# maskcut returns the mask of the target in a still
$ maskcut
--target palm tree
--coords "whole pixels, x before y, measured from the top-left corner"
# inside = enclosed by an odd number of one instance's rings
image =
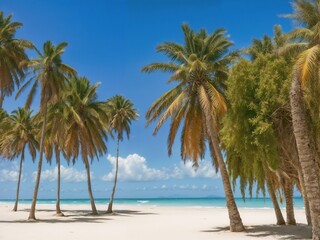
[[[36,130],[33,116],[31,118],[32,111],[24,108],[19,108],[18,110],[14,110],[11,115],[6,118],[2,124],[6,124],[8,131],[5,132],[0,141],[1,149],[2,154],[11,160],[16,158],[20,156],[20,165],[19,169],[18,182],[16,194],[16,199],[13,211],[17,211],[19,195],[21,175],[22,171],[22,167],[25,155],[25,149],[28,148],[30,154],[33,160],[34,160],[36,156],[36,152],[38,148],[38,143],[36,139]]]
[[[107,140],[108,122],[108,117],[105,108],[105,103],[97,101],[97,92],[96,92],[99,82],[92,86],[87,78],[76,78],[68,81],[68,93],[65,99],[64,116],[61,120],[63,121],[62,125],[66,125],[66,133],[64,136],[64,149],[67,159],[73,159],[74,162],[81,154],[82,159],[87,171],[88,189],[93,215],[97,215],[98,213],[96,209],[91,187],[90,166],[89,158],[92,161],[95,157],[99,157],[106,153],[107,149],[105,142]]]
[[[23,25],[19,22],[11,22],[12,15],[11,14],[5,17],[2,11],[0,11],[0,108],[2,108],[3,102],[5,96],[10,96],[15,89],[15,86],[20,86],[20,81],[25,75],[26,66],[22,63],[28,59],[26,52],[25,54],[25,49],[29,48],[30,50],[33,46],[32,43],[26,40],[20,39],[15,39],[15,35],[17,30]]]
[[[320,239],[320,201],[319,162],[319,158],[316,152],[315,141],[313,138],[309,124],[309,118],[306,109],[303,90],[309,81],[319,81],[320,44],[319,38],[320,32],[320,1],[316,0],[295,0],[293,3],[294,13],[286,16],[293,19],[299,23],[301,27],[296,29],[291,32],[291,37],[298,40],[287,44],[285,50],[296,50],[301,51],[296,62],[293,72],[293,76],[290,93],[290,100],[294,134],[296,141],[299,158],[301,164],[307,198],[310,205],[313,236],[313,239]]]
[[[179,127],[183,121],[181,136],[181,156],[184,161],[188,159],[193,160],[194,166],[198,166],[198,160],[203,158],[206,150],[206,140],[208,140],[211,153],[216,169],[219,167],[221,174],[225,191],[231,231],[245,231],[234,199],[226,166],[222,156],[219,141],[219,136],[220,120],[225,113],[227,108],[223,94],[225,86],[224,81],[228,75],[228,65],[235,56],[231,54],[227,54],[228,49],[232,44],[227,38],[224,30],[219,29],[209,36],[203,28],[197,34],[187,25],[183,23],[182,28],[184,35],[184,46],[171,42],[167,42],[157,47],[157,51],[163,53],[172,60],[168,63],[152,63],[141,70],[148,73],[158,70],[172,74],[168,82],[177,82],[176,86],[164,94],[157,100],[152,105],[146,114],[147,124],[159,119],[153,134],[156,134],[165,121],[171,117],[171,124],[168,139],[168,154],[171,155],[172,151],[172,146]]]
[[[56,103],[65,87],[66,77],[74,76],[77,73],[74,69],[62,62],[61,57],[67,44],[66,42],[59,43],[56,47],[49,40],[43,44],[43,54],[38,51],[39,57],[31,60],[27,63],[34,75],[31,79],[26,82],[18,91],[17,96],[32,83],[32,86],[26,102],[26,107],[29,108],[32,102],[38,86],[39,84],[41,88],[40,99],[40,113],[43,117],[40,141],[40,153],[35,187],[29,216],[28,220],[36,220],[35,215],[35,211],[36,203],[40,181],[44,148],[46,130],[47,114],[47,107],[49,103],[52,104]]]
[[[114,184],[108,207],[107,213],[111,213],[114,211],[112,210],[114,197],[117,182],[118,170],[119,146],[120,141],[122,141],[124,132],[126,133],[128,140],[130,133],[130,125],[132,120],[135,121],[139,115],[137,113],[135,108],[133,108],[133,104],[130,100],[126,99],[123,96],[117,95],[107,100],[106,105],[107,103],[107,111],[110,117],[110,127],[112,131],[114,131],[117,137],[116,163],[115,176],[114,180]]]

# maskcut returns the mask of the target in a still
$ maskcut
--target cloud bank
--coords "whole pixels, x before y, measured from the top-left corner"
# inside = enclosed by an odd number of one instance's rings
[[[0,182],[14,182],[18,180],[18,176],[19,172],[17,170],[13,170],[3,169],[1,170],[0,171]]]
[[[119,164],[118,179],[122,181],[144,181],[165,180],[172,179],[193,178],[199,177],[200,178],[218,178],[219,176],[212,167],[211,162],[205,160],[201,161],[198,169],[196,171],[192,166],[192,162],[181,163],[173,167],[173,169],[169,169],[165,168],[159,169],[149,167],[145,158],[137,154],[130,154],[125,158],[119,157]],[[112,171],[101,177],[102,181],[113,181],[115,171],[116,157],[108,155],[107,159],[112,166]]]
[[[61,180],[65,182],[83,182],[87,181],[87,175],[85,170],[80,171],[74,168],[70,167],[65,167],[62,165],[61,164],[60,172],[61,176]],[[49,169],[42,171],[41,175],[41,179],[44,180],[52,182],[57,180],[57,176],[58,170],[56,166],[54,169]],[[37,172],[33,172],[33,179],[35,182]],[[91,179],[93,178],[93,174],[91,172]]]
[[[4,168],[0,170],[0,182],[17,182],[18,180],[19,170],[19,166],[16,162],[12,162],[11,166],[8,169],[7,164],[1,164],[0,168]],[[21,181],[23,182],[25,181],[25,177],[23,173],[22,172]]]

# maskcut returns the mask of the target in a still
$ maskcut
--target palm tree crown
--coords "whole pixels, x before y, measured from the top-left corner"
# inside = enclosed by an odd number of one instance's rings
[[[15,35],[17,30],[23,25],[19,22],[11,22],[12,15],[4,16],[2,11],[0,11],[0,85],[1,97],[0,108],[2,108],[2,102],[5,95],[10,96],[13,92],[15,90],[15,86],[19,86],[21,80],[25,75],[26,66],[22,63],[28,59],[25,49],[27,48],[31,49],[33,47],[32,43],[26,40],[20,39],[15,39]]]
[[[29,151],[33,160],[34,158],[35,160],[37,148],[39,147],[36,138],[36,130],[34,122],[32,116],[31,118],[32,111],[24,108],[19,108],[18,110],[14,110],[11,115],[6,118],[4,124],[9,124],[5,126],[10,126],[1,139],[1,146],[3,155],[9,157],[7,158],[13,159],[20,156],[24,151],[25,147],[28,147]]]
[[[118,137],[120,141],[123,140],[123,133],[126,133],[127,137],[128,138],[129,138],[130,132],[130,125],[132,120],[135,121],[139,115],[136,113],[136,109],[134,107],[133,109],[133,104],[130,100],[126,99],[123,96],[117,95],[107,100],[107,111],[110,117],[110,125],[111,129],[117,133],[117,137]]]
[[[61,57],[67,44],[66,42],[59,43],[55,47],[50,41],[46,41],[43,46],[43,53],[37,50],[39,57],[28,62],[28,65],[31,69],[34,75],[31,79],[26,82],[20,89],[17,96],[27,87],[33,82],[31,89],[26,102],[26,107],[30,107],[39,84],[41,88],[40,105],[41,110],[43,110],[48,102],[52,104],[56,103],[58,99],[59,94],[65,89],[65,82],[67,77],[71,77],[76,75],[76,71],[68,65],[63,63]]]
[[[320,59],[320,2],[317,0],[297,0],[293,2],[294,13],[285,15],[285,17],[291,18],[301,25],[293,31],[288,35],[289,40],[291,40],[287,45],[283,47],[282,52],[297,52],[301,54],[299,54],[296,66],[301,75],[300,80],[303,86],[312,77],[314,77],[315,73],[319,67],[317,63]]]
[[[179,127],[184,119],[181,141],[181,155],[184,160],[191,159],[197,164],[198,159],[203,157],[205,152],[205,142],[208,128],[217,128],[219,120],[226,111],[226,103],[222,93],[225,87],[224,81],[228,74],[228,65],[232,59],[232,55],[227,53],[228,49],[232,44],[227,38],[224,30],[219,29],[209,36],[203,28],[198,34],[190,29],[188,25],[184,24],[182,27],[185,39],[184,46],[171,42],[167,42],[157,47],[157,52],[162,52],[173,60],[168,63],[153,63],[143,68],[142,71],[147,72],[152,72],[158,70],[172,73],[168,82],[177,82],[177,86],[163,95],[151,105],[146,115],[148,124],[157,119],[159,119],[154,132],[155,135],[159,129],[168,118],[171,117],[170,133],[168,137],[168,152],[170,156],[172,152],[172,146]]]
[[[107,138],[107,127],[108,117],[104,109],[104,103],[97,101],[97,95],[96,90],[99,85],[99,83],[92,86],[87,78],[82,77],[78,79],[77,78],[73,79],[68,82],[68,91],[69,93],[65,99],[64,117],[63,121],[66,121],[67,125],[65,140],[66,154],[69,157],[78,158],[80,153],[85,162],[89,159],[88,158],[92,159],[103,155],[107,150],[105,142]]]

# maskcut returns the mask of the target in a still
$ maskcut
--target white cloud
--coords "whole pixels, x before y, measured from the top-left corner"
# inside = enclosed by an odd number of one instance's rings
[[[61,164],[60,172],[61,176],[61,180],[67,182],[83,182],[87,181],[87,175],[85,170],[80,171],[74,168],[70,167],[65,167],[62,165]],[[42,179],[45,180],[52,182],[57,180],[57,174],[58,170],[56,166],[54,169],[49,169],[42,171],[41,176]],[[34,172],[32,173],[33,177],[34,182],[35,181],[37,173],[38,172]],[[94,178],[92,172],[91,171],[91,176],[92,180]]]
[[[151,168],[147,166],[147,162],[145,158],[136,154],[132,154],[124,158],[119,157],[119,167],[118,176],[119,180],[128,181],[142,181],[159,180],[168,179],[169,177],[164,169],[160,170],[159,169]],[[116,158],[108,154],[107,160],[111,163],[113,167],[112,171],[100,178],[105,181],[113,181],[114,177]]]
[[[0,182],[13,182],[17,181],[19,173],[17,170],[13,170],[4,169],[0,170]]]
[[[137,154],[131,154],[125,158],[119,157],[119,162],[118,179],[124,181],[141,181],[164,180],[171,179],[194,178],[218,178],[220,174],[216,174],[214,169],[210,161],[203,160],[199,164],[198,169],[195,169],[191,161],[188,161],[184,164],[182,161],[179,165],[174,166],[173,169],[168,169],[164,168],[160,169],[152,168],[147,165],[147,160],[143,157]],[[113,181],[115,171],[116,157],[108,155],[107,159],[113,167],[112,171],[108,173],[100,178],[104,181]]]
[[[207,184],[205,184],[200,188],[203,190],[207,190],[208,188]]]
[[[19,166],[17,163],[17,162],[8,162],[6,163],[2,163],[1,166],[2,169],[0,171],[0,182],[17,182],[18,180],[19,170]],[[25,182],[26,179],[23,173],[22,173],[21,177],[21,181],[24,182]]]
[[[219,178],[220,175],[216,173],[210,161],[204,160],[203,160],[199,162],[199,166],[196,170],[193,166],[193,164],[191,161],[187,161],[185,164],[181,162],[179,166],[175,166],[175,167],[172,174],[171,173],[172,178],[178,178],[178,179],[186,177],[195,178],[197,177],[202,178]]]

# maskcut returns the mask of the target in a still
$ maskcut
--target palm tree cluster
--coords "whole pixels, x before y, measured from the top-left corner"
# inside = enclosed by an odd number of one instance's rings
[[[166,63],[160,62],[152,63],[144,67],[142,71],[148,73],[159,71],[171,74],[168,83],[175,84],[173,88],[161,96],[154,102],[146,113],[147,125],[156,120],[155,135],[167,120],[171,121],[168,138],[168,154],[171,155],[174,141],[177,134],[181,134],[181,158],[185,161],[192,161],[195,169],[203,158],[207,147],[210,151],[213,165],[221,173],[229,216],[231,231],[243,231],[244,229],[233,195],[231,186],[235,187],[238,182],[245,201],[247,189],[251,198],[254,187],[265,196],[267,190],[273,203],[278,224],[296,225],[293,204],[294,186],[300,191],[304,201],[308,225],[312,225],[313,239],[320,239],[320,173],[319,169],[320,137],[320,110],[319,106],[320,82],[319,72],[320,54],[320,0],[293,0],[293,13],[284,16],[294,20],[300,25],[288,34],[283,33],[280,26],[274,26],[274,37],[265,36],[261,39],[255,39],[248,48],[237,52],[230,52],[231,43],[223,29],[219,29],[209,35],[203,28],[198,32],[193,31],[187,24],[182,25],[184,40],[183,45],[167,41],[157,47],[157,51],[167,56],[171,60]],[[285,222],[279,207],[278,201],[285,200],[287,218]]]
[[[34,192],[28,220],[36,220],[35,214],[42,169],[43,158],[50,162],[55,154],[58,172],[56,211],[57,215],[63,216],[60,206],[60,158],[61,153],[67,161],[73,163],[81,157],[86,168],[88,184],[88,191],[91,202],[92,214],[98,214],[94,201],[91,185],[90,172],[90,163],[96,158],[103,156],[107,151],[107,135],[113,136],[113,131],[117,133],[117,158],[119,153],[119,143],[122,139],[123,131],[129,137],[131,121],[137,120],[138,115],[130,100],[118,95],[104,101],[99,101],[97,94],[98,83],[92,85],[86,77],[79,77],[75,69],[62,62],[62,56],[67,45],[66,41],[55,45],[48,41],[44,42],[42,51],[38,50],[31,42],[21,39],[15,39],[15,33],[23,24],[11,21],[12,15],[5,17],[0,11],[0,127],[1,134],[0,141],[0,153],[2,158],[12,160],[20,157],[20,164],[16,200],[13,210],[17,211],[23,162],[25,158],[25,150],[28,149],[30,155],[33,160],[39,156]],[[24,107],[16,109],[10,115],[1,107],[5,97],[11,95],[14,91],[18,87],[16,98],[23,92],[30,89]],[[39,88],[40,92],[40,105],[39,110],[35,115],[30,108]],[[29,59],[25,49],[32,49],[38,54],[37,58]],[[112,198],[114,197],[115,187],[112,192]],[[112,211],[109,204],[108,213]]]

